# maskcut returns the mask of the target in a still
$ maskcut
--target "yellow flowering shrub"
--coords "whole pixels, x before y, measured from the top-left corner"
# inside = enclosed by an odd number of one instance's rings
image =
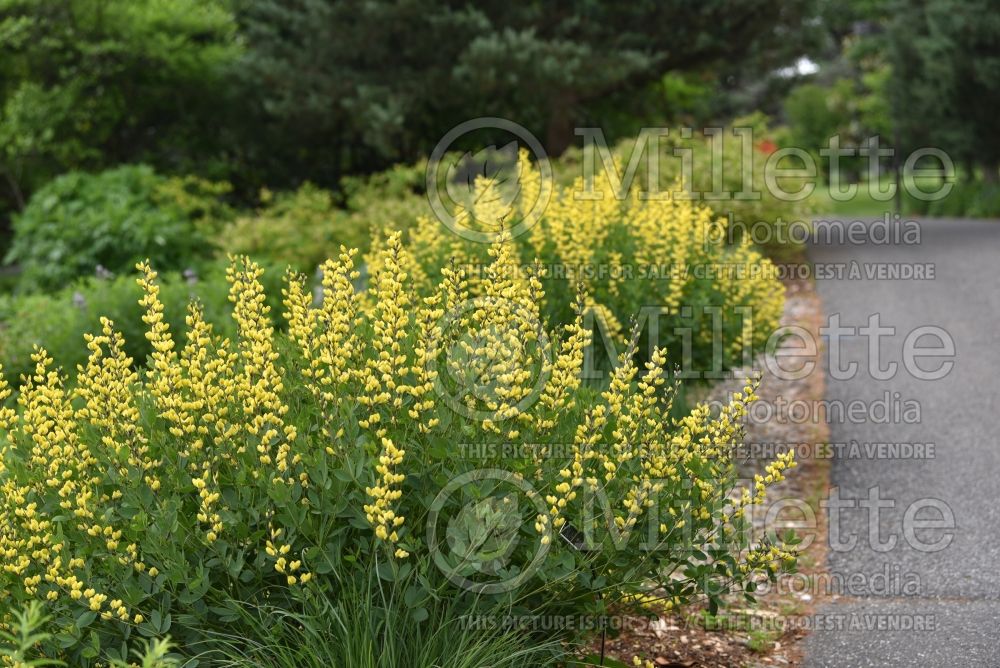
[[[670,128],[668,134],[644,146],[634,138],[625,138],[608,148],[616,159],[626,163],[633,159],[635,150],[653,152],[652,163],[656,166],[655,183],[648,183],[655,176],[649,172],[649,154],[636,162],[635,182],[664,191],[677,190],[676,180],[682,175],[689,179],[684,185],[697,199],[706,203],[718,217],[731,218],[736,224],[728,231],[727,238],[737,240],[749,235],[770,258],[793,259],[802,242],[801,236],[790,232],[789,226],[809,226],[813,215],[818,213],[816,198],[797,195],[814,180],[801,174],[787,175],[801,164],[797,158],[774,159],[773,153],[789,143],[781,137],[784,131],[770,127],[768,118],[758,111],[746,116],[733,119],[727,126],[716,130],[717,134],[696,129],[686,134],[683,128]],[[589,157],[582,146],[573,146],[554,162],[557,181],[567,185],[584,170]],[[779,168],[785,172],[779,176],[775,170]]]
[[[71,381],[41,347],[13,407],[0,408],[0,610],[20,609],[31,600],[43,600],[52,635],[44,650],[79,667],[125,658],[139,637],[171,635],[180,651],[211,660],[205,637],[212,629],[235,633],[243,604],[259,602],[294,610],[311,596],[337,597],[345,581],[373,569],[388,584],[406,581],[405,601],[419,622],[423,605],[433,597],[467,598],[471,610],[484,601],[505,600],[538,614],[562,609],[592,610],[618,597],[652,591],[676,606],[702,594],[714,601],[733,583],[750,588],[755,577],[773,577],[791,562],[785,547],[750,540],[745,513],[794,462],[783,456],[771,464],[767,478],[740,491],[730,454],[747,406],[754,398],[752,381],[717,415],[700,405],[681,419],[672,419],[663,350],[638,365],[635,334],[602,393],[581,387],[580,371],[591,334],[583,325],[586,292],[575,303],[575,317],[553,332],[542,326],[543,278],[514,271],[515,245],[504,239],[495,244],[476,293],[462,269],[446,266],[429,292],[415,286],[407,250],[396,233],[382,244],[367,292],[356,291],[357,253],[346,249],[323,265],[322,297],[317,304],[305,277],[289,272],[283,296],[288,335],[274,331],[256,263],[234,257],[228,275],[236,334],[232,341],[216,335],[197,302],[190,305],[183,339],[169,327],[155,270],[139,264],[144,324],[152,353],[137,367],[116,324],[106,318],[85,343],[90,353]],[[0,379],[0,400],[12,392]]]
[[[556,189],[546,207],[534,207],[542,187],[540,172],[522,149],[514,178],[505,183],[479,176],[474,182],[467,206],[457,206],[453,227],[495,234],[505,228],[526,230],[517,236],[512,252],[516,272],[534,268],[544,288],[543,316],[549,325],[560,326],[572,321],[574,297],[581,291],[587,313],[598,332],[620,348],[629,336],[629,319],[639,318],[644,334],[642,350],[649,352],[656,346],[669,348],[672,362],[691,377],[717,378],[727,369],[747,365],[777,329],[783,308],[784,292],[774,265],[747,242],[734,246],[726,244],[725,220],[715,217],[709,208],[684,198],[652,198],[636,189],[618,198],[606,174],[587,185],[581,176],[572,185]],[[434,217],[421,217],[408,234],[406,263],[422,291],[432,290],[442,267],[454,262],[466,269],[474,295],[487,283],[481,273],[489,266],[488,245],[465,240]],[[369,262],[375,263],[385,232],[377,232]],[[644,335],[649,331],[656,331],[655,340]]]

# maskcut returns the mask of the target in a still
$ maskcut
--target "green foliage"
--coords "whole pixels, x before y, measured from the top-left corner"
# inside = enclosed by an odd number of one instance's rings
[[[261,260],[286,264],[300,271],[313,271],[327,258],[336,254],[341,246],[368,250],[373,233],[386,228],[404,230],[412,226],[420,215],[431,215],[430,208],[423,193],[426,161],[410,165],[398,165],[373,175],[344,177],[337,195],[307,182],[295,191],[273,193],[266,189],[260,193],[261,207],[255,213],[240,216],[222,230],[217,239],[219,245],[227,253],[245,254]]]
[[[35,368],[30,356],[35,346],[45,346],[58,365],[70,371],[86,361],[87,351],[83,344],[84,334],[100,330],[100,316],[112,317],[125,336],[127,353],[141,365],[152,350],[145,336],[138,299],[142,295],[132,272],[109,279],[92,278],[84,279],[65,289],[50,294],[0,295],[0,362],[10,378],[15,381]],[[234,336],[235,330],[227,297],[228,287],[221,266],[210,266],[200,275],[169,273],[164,276],[161,298],[168,306],[167,319],[174,331],[186,332],[185,317],[186,303],[197,298],[204,308],[206,318],[222,336]],[[262,277],[277,305],[282,273],[278,268],[270,268]]]
[[[362,177],[345,177],[340,184],[344,195],[346,208],[353,212],[376,212],[379,206],[389,202],[400,203],[397,207],[388,211],[379,211],[376,215],[383,218],[387,213],[390,219],[385,222],[391,225],[412,223],[416,216],[414,212],[418,200],[423,200],[427,160],[421,160],[412,165],[399,164],[376,174]]]
[[[851,81],[842,80],[830,89],[813,83],[800,85],[791,92],[784,102],[785,113],[790,126],[789,140],[790,145],[807,150],[820,165],[819,149],[827,146],[830,138],[849,130],[848,124],[850,120],[847,107],[851,92]],[[841,137],[841,146],[849,141],[849,137]]]
[[[25,668],[40,668],[48,666],[65,666],[63,662],[45,658],[35,649],[38,645],[51,639],[51,635],[42,630],[48,618],[44,613],[44,607],[38,601],[32,601],[21,610],[7,611],[12,618],[5,628],[0,628],[0,657],[5,665],[23,666]]]
[[[753,652],[758,653],[766,653],[773,647],[775,642],[780,636],[781,631],[763,629],[752,630],[748,633],[747,644],[748,648]]]
[[[919,215],[947,217],[992,218],[1000,217],[1000,184],[986,183],[980,180],[967,178],[956,181],[948,195],[940,199],[929,201],[919,200],[911,196],[905,197],[905,207],[908,212]]]
[[[335,184],[344,172],[417,159],[455,124],[486,114],[514,119],[539,136],[554,155],[575,142],[574,125],[594,119],[649,109],[647,87],[660,81],[664,71],[696,72],[753,54],[780,51],[798,35],[808,3],[798,0],[778,4],[765,1],[693,3],[679,0],[651,3],[587,2],[568,8],[542,3],[485,2],[460,6],[438,0],[419,2],[304,0],[292,4],[272,1],[240,3],[237,15],[249,47],[241,66],[242,77],[262,99],[261,120],[252,126],[254,134],[267,127],[269,151],[258,156],[281,183],[291,181],[287,165],[294,165],[320,184]]]
[[[168,639],[154,639],[143,642],[141,647],[135,649],[133,653],[135,661],[118,658],[111,660],[110,668],[178,668],[182,665],[179,656],[170,653],[171,645]]]
[[[356,245],[344,244],[349,246],[367,250],[373,236],[386,229],[406,230],[411,228],[421,216],[433,216],[425,192],[426,159],[411,165],[396,165],[384,171],[363,177],[345,177],[341,183],[346,211],[346,228],[355,232],[360,238]],[[328,249],[331,256],[337,248]]]
[[[68,665],[62,661],[46,658],[39,646],[52,640],[52,635],[43,630],[49,619],[44,613],[44,606],[39,601],[32,601],[22,610],[8,611],[11,621],[7,629],[0,628],[0,657],[5,665],[12,665],[18,668],[36,668],[62,666]],[[145,643],[143,647],[135,649],[134,656],[137,663],[116,659],[111,661],[110,668],[177,668],[181,665],[177,657],[170,654],[171,643],[165,639],[157,639]]]
[[[241,642],[236,665],[295,664],[300,643],[324,653],[343,652],[363,666],[441,658],[449,645],[472,657],[510,651],[509,666],[533,653],[516,634],[462,633],[453,626],[461,614],[594,617],[632,606],[636,595],[653,590],[678,606],[704,595],[714,607],[732,584],[750,594],[759,578],[775,578],[793,559],[783,545],[752,541],[744,508],[764,501],[765,479],[741,490],[730,449],[754,389],[750,382],[718,416],[699,406],[681,420],[671,420],[662,354],[641,370],[624,354],[608,391],[599,395],[577,384],[583,340],[580,325],[546,341],[532,338],[537,321],[517,324],[500,308],[481,308],[454,332],[428,326],[441,314],[434,301],[413,301],[397,264],[379,274],[371,295],[355,293],[348,259],[328,264],[323,302],[318,309],[298,276],[287,277],[288,337],[273,332],[256,266],[239,259],[229,275],[238,337],[223,342],[203,324],[199,309],[189,310],[190,335],[182,338],[160,320],[164,309],[151,272],[144,272],[147,333],[156,354],[134,375],[115,325],[106,320],[89,344],[90,358],[69,387],[44,353],[35,354],[36,370],[18,396],[18,411],[0,410],[0,547],[11,555],[1,586],[15,605],[44,598],[53,636],[42,643],[49,654],[82,667],[128,658],[140,639],[171,636],[186,656],[212,651],[220,632],[242,638],[266,625],[274,646]],[[425,383],[435,367],[454,381],[456,366],[485,361],[489,366],[477,381],[495,397],[530,389],[531,362],[549,346],[558,356],[538,398],[511,413],[471,414]],[[528,309],[537,309],[536,292],[511,276],[506,245],[496,245],[495,295]],[[563,445],[564,451],[511,456],[503,446],[512,440]],[[468,340],[483,341],[497,359],[453,357]],[[791,461],[784,456],[767,467],[767,482],[779,482]],[[398,240],[379,259],[383,268],[403,257]],[[585,629],[570,626],[548,640],[573,641]],[[248,605],[267,611],[256,625],[246,622]],[[491,447],[479,453],[465,451],[462,443]],[[437,299],[456,293],[444,282]],[[442,665],[465,666],[458,655]]]
[[[23,272],[20,284],[22,290],[62,288],[74,279],[93,274],[99,265],[112,273],[130,270],[137,261],[148,258],[160,268],[181,270],[194,266],[211,256],[212,250],[209,240],[219,223],[218,218],[228,215],[218,198],[227,191],[227,186],[192,178],[170,179],[158,175],[149,167],[140,165],[120,167],[95,174],[73,172],[57,178],[38,191],[23,212],[15,217],[13,227],[16,238],[5,260],[19,263]]]
[[[1000,181],[1000,142],[995,131],[995,111],[1000,103],[1000,56],[993,47],[1000,38],[1000,18],[987,1],[923,0],[912,4],[897,1],[882,3],[883,38],[877,43],[886,68],[872,82],[885,93],[883,104],[875,106],[877,114],[891,117],[893,134],[904,154],[925,147],[942,149],[957,167],[962,179],[947,198],[933,202],[907,201],[909,210],[930,215],[979,217],[997,215],[997,186]]]
[[[6,180],[9,198],[20,208],[34,189],[59,172],[143,160],[204,173],[215,171],[221,144],[218,122],[207,124],[218,115],[228,88],[222,84],[227,68],[241,52],[235,25],[227,3],[216,0],[76,0],[54,3],[43,0],[6,0],[0,4],[0,49],[5,54],[0,64],[0,169]]]
[[[575,5],[570,11],[540,3],[485,2],[470,7],[435,1],[300,0],[296,2],[112,0],[5,0],[0,7],[0,161],[3,198],[17,211],[47,180],[67,170],[104,168],[125,162],[146,162],[163,171],[231,179],[240,195],[250,200],[263,184],[287,190],[308,181],[334,189],[345,174],[370,172],[399,161],[414,162],[450,128],[469,118],[493,114],[517,120],[541,138],[555,155],[575,141],[573,127],[602,117],[616,136],[630,133],[637,123],[689,108],[706,92],[675,85],[688,75],[706,82],[738,60],[752,58],[759,70],[785,58],[803,41],[801,24],[810,7],[807,0],[776,3],[727,0],[697,4],[677,0],[629,5],[605,1]]]
[[[692,76],[677,72],[669,72],[663,76],[658,85],[658,89],[662,97],[661,102],[665,107],[663,111],[666,117],[672,124],[679,125],[682,120],[684,124],[692,125],[709,116],[713,87],[701,77]]]
[[[759,113],[735,119],[722,132],[722,184],[716,184],[713,173],[712,142],[718,140],[696,135],[690,140],[679,140],[678,145],[691,149],[694,157],[693,182],[687,189],[706,194],[703,201],[715,214],[732,220],[750,230],[759,225],[770,229],[771,234],[762,234],[757,238],[766,239],[764,251],[778,253],[783,245],[795,246],[789,236],[780,232],[781,226],[808,220],[814,211],[809,200],[794,196],[802,187],[819,181],[819,175],[811,177],[783,177],[776,180],[781,190],[792,195],[786,196],[768,186],[765,179],[765,171],[773,149],[767,146],[775,143],[774,134],[769,125],[767,117]],[[750,153],[750,165],[745,164],[743,156],[744,140],[733,132],[735,128],[752,129],[754,144]],[[771,163],[785,169],[792,169],[804,167],[799,159],[785,158],[779,163]],[[744,199],[737,195],[750,184],[761,195],[757,198]],[[718,187],[731,195],[720,200],[712,200],[710,193]],[[661,188],[667,188],[667,180],[680,172],[663,174]],[[660,164],[670,164],[669,159],[664,158]]]
[[[890,2],[886,36],[887,56],[893,72],[889,90],[891,108],[905,146],[909,150],[928,145],[937,146],[947,151],[954,160],[970,166],[979,165],[989,170],[988,180],[995,183],[1000,177],[997,172],[1000,161],[1000,139],[995,131],[995,112],[1000,105],[1000,54],[994,47],[1000,37],[1000,17],[989,0],[922,0],[915,2]]]
[[[860,120],[863,127],[868,129],[870,133],[885,137],[891,136],[893,129],[892,114],[887,92],[892,74],[891,66],[880,62],[861,75],[862,92],[856,102]]]
[[[554,668],[569,649],[552,636],[547,637],[504,623],[513,617],[511,608],[477,608],[442,591],[440,596],[416,598],[425,588],[413,573],[393,583],[383,579],[372,569],[344,582],[335,599],[312,596],[303,599],[301,613],[273,606],[248,606],[240,612],[241,635],[214,633],[205,653],[225,656],[217,662],[224,668],[326,668],[330,666],[349,666],[353,668],[395,668],[399,666],[434,666],[438,668],[521,668]]]
[[[886,62],[883,34],[880,25],[884,22],[887,3],[882,0],[850,0],[843,2],[820,0],[816,5],[824,47],[812,57],[819,67],[819,72],[807,76],[784,96],[782,107],[788,125],[783,144],[797,146],[812,154],[822,169],[827,168],[827,160],[819,155],[820,149],[827,147],[829,138],[836,135],[841,148],[864,149],[872,136],[879,135],[882,145],[896,141],[885,87],[892,71]],[[866,176],[869,158],[865,155],[839,157],[840,182],[856,182]]]
[[[218,238],[219,245],[227,253],[246,254],[262,260],[276,260],[286,263],[300,271],[313,271],[340,243],[355,246],[366,237],[347,227],[344,212],[335,205],[331,193],[307,183],[294,192],[273,194],[265,189],[261,194],[262,208],[253,214],[240,216],[222,230]]]

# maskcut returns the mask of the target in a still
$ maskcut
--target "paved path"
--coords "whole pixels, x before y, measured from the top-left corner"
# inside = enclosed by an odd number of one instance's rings
[[[1000,222],[936,220],[920,222],[920,243],[895,245],[816,243],[809,252],[816,264],[856,262],[862,272],[878,263],[933,263],[934,281],[828,278],[817,281],[827,315],[840,314],[840,326],[863,327],[872,314],[880,314],[881,326],[894,326],[896,335],[881,338],[882,367],[889,361],[901,364],[893,378],[879,381],[869,365],[869,335],[843,338],[841,367],[857,361],[858,373],[849,379],[828,378],[827,399],[832,402],[873,401],[911,407],[919,401],[919,423],[910,418],[885,425],[877,412],[872,420],[833,419],[831,442],[934,443],[933,458],[839,457],[832,465],[832,481],[843,503],[869,499],[875,486],[882,503],[894,503],[878,512],[860,507],[841,509],[837,526],[840,541],[858,538],[854,548],[829,551],[829,570],[857,595],[840,597],[819,608],[815,632],[806,640],[807,665],[853,668],[861,666],[1000,666],[1000,330]],[[955,341],[954,369],[941,380],[921,380],[902,368],[904,342],[909,333],[922,326],[942,326]],[[919,528],[919,519],[948,521],[947,513],[953,514],[955,528]],[[938,368],[944,358],[927,358],[918,362],[925,370]],[[946,548],[928,552],[926,546],[952,536]],[[930,346],[934,338],[925,336],[918,344]],[[878,541],[896,541],[881,548]]]

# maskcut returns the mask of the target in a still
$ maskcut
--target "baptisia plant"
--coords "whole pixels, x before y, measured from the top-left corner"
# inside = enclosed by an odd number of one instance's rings
[[[718,378],[727,370],[749,365],[779,326],[785,294],[774,265],[747,241],[728,245],[727,221],[696,201],[669,193],[646,193],[635,187],[624,193],[605,170],[588,179],[580,177],[564,188],[553,185],[523,149],[514,168],[490,177],[479,174],[450,210],[436,210],[449,224],[424,216],[407,232],[406,243],[411,259],[407,268],[415,288],[423,295],[435,291],[441,267],[453,262],[467,270],[472,294],[480,294],[491,259],[485,240],[511,233],[511,258],[523,272],[538,264],[543,293],[541,313],[546,324],[555,328],[573,322],[575,296],[583,298],[586,325],[600,336],[595,345],[625,347],[631,332],[629,321],[637,316],[644,321],[642,353],[659,346],[670,350],[672,364],[680,367],[687,377]],[[385,236],[376,230],[368,265],[376,266]]]
[[[40,599],[49,618],[45,654],[82,666],[126,658],[142,637],[168,635],[188,655],[206,652],[214,630],[235,631],[248,604],[293,611],[316,599],[335,601],[372,572],[380,584],[369,607],[378,607],[385,596],[408,607],[419,624],[438,600],[457,602],[469,615],[503,606],[537,615],[601,610],[647,595],[678,606],[704,594],[714,601],[733,587],[752,589],[755,579],[774,576],[792,563],[786,547],[751,539],[745,513],[794,462],[783,455],[750,488],[740,489],[731,455],[747,405],[755,399],[752,381],[718,414],[700,405],[678,420],[670,417],[672,388],[665,375],[667,352],[657,348],[647,362],[636,364],[634,335],[603,390],[581,387],[580,372],[591,332],[581,324],[587,296],[577,299],[574,318],[552,332],[543,325],[544,274],[515,271],[513,245],[502,236],[489,250],[490,261],[475,292],[462,269],[445,264],[432,291],[416,290],[408,270],[415,261],[396,233],[381,247],[367,291],[357,290],[356,252],[346,249],[324,264],[318,303],[305,277],[289,272],[283,294],[288,335],[275,333],[255,262],[234,257],[228,275],[237,335],[231,340],[216,335],[197,303],[190,304],[183,341],[167,325],[156,272],[145,262],[137,266],[151,354],[145,361],[128,358],[121,333],[109,319],[85,341],[90,356],[70,380],[40,348],[13,406],[7,382],[2,383],[0,479],[0,607],[8,611]]]

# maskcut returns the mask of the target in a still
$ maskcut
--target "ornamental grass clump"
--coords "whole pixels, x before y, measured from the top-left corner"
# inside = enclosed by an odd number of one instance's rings
[[[297,614],[322,599],[343,607],[342,593],[374,578],[371,607],[404,605],[416,625],[433,616],[444,599],[472,617],[502,609],[533,615],[596,613],[643,593],[678,606],[705,594],[714,602],[733,587],[751,591],[757,578],[774,576],[792,564],[789,549],[748,535],[746,513],[794,462],[784,455],[772,464],[767,478],[741,492],[730,455],[747,406],[754,398],[752,381],[718,414],[701,405],[679,420],[671,417],[666,351],[658,348],[647,362],[636,363],[634,333],[603,392],[581,387],[580,370],[591,333],[582,323],[587,296],[581,294],[572,319],[553,332],[542,326],[543,278],[512,271],[515,247],[503,237],[489,249],[490,260],[475,295],[462,268],[446,266],[433,291],[418,291],[398,233],[380,249],[367,292],[357,291],[356,252],[346,249],[323,265],[322,295],[317,304],[305,277],[289,272],[283,295],[288,334],[276,333],[260,280],[262,269],[246,257],[233,258],[228,274],[236,335],[232,340],[217,335],[196,301],[189,306],[183,339],[169,326],[156,272],[145,262],[138,265],[146,332],[152,351],[144,365],[129,357],[117,324],[107,319],[85,342],[90,354],[71,382],[40,347],[13,406],[0,409],[0,609],[13,610],[39,599],[49,617],[44,652],[82,667],[127,658],[143,637],[171,636],[179,652],[211,664],[225,648],[213,644],[222,632],[232,641],[249,605]],[[2,380],[0,398],[9,399],[12,389]]]

